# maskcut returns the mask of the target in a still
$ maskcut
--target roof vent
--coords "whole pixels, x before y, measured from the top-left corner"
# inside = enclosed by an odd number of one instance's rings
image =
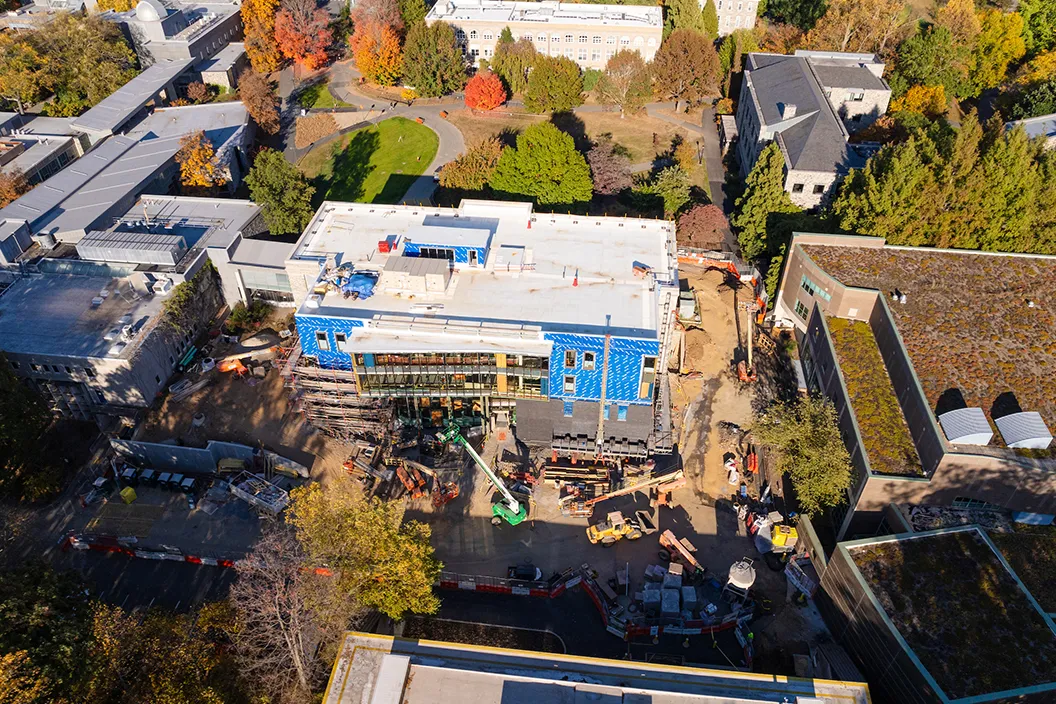
[[[781,103],[780,106],[782,119],[785,120],[795,117],[797,110],[796,104],[792,103]]]

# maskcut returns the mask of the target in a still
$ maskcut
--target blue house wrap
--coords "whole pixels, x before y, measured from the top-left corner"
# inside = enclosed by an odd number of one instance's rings
[[[421,256],[421,248],[443,249],[452,251],[454,256],[453,261],[457,264],[474,264],[483,267],[486,257],[487,247],[454,246],[442,244],[434,244],[405,241],[403,252],[404,256],[415,257]],[[471,252],[476,252],[476,261],[471,261]]]
[[[365,323],[361,320],[326,316],[296,315],[297,332],[300,339],[302,354],[317,357],[319,366],[327,369],[352,370],[352,359],[349,353],[337,351],[335,333],[343,333],[350,338],[354,329],[362,328]],[[324,334],[330,350],[321,349],[317,335],[320,333]]]
[[[604,336],[545,333],[544,338],[554,343],[550,359],[550,397],[568,400],[600,401],[601,397],[601,379],[604,362]],[[631,404],[651,405],[653,397],[652,389],[646,398],[639,398],[639,385],[644,357],[659,357],[659,341],[651,340],[613,337],[610,341],[606,395],[607,401]],[[576,365],[570,369],[565,367],[565,353],[570,350],[576,351]],[[564,376],[575,377],[575,393],[564,393]],[[594,369],[585,369],[584,364],[584,352],[594,352]]]
[[[549,379],[544,379],[543,395],[570,401],[599,401],[601,397],[601,377],[604,364],[604,336],[560,333],[544,333],[543,338],[553,343],[549,361]],[[659,342],[654,340],[612,337],[610,343],[606,400],[610,402],[631,405],[651,405],[653,397],[652,388],[644,399],[638,396],[644,358],[659,356]],[[303,355],[316,357],[321,367],[345,370],[352,369],[352,358],[349,353],[339,351],[335,334],[344,333],[348,339],[365,324],[363,320],[302,314],[295,317]],[[564,391],[565,376],[575,377],[575,391],[570,393]],[[566,368],[565,361],[566,351],[575,351],[575,366]],[[594,354],[593,369],[587,368],[584,355],[587,351]],[[323,349],[318,342],[321,333],[330,349]],[[366,355],[367,366],[372,366],[372,355]]]

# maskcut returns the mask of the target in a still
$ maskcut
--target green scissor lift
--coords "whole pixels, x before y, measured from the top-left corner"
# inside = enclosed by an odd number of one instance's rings
[[[517,500],[501,480],[477,453],[471,445],[462,435],[458,426],[454,424],[450,424],[438,434],[438,438],[445,443],[456,443],[461,444],[485,474],[494,487],[503,495],[505,501],[498,501],[492,504],[492,525],[499,526],[503,520],[514,527],[527,519],[528,512],[526,506]]]

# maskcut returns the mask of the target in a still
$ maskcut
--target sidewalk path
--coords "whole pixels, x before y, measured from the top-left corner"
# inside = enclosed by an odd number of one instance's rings
[[[466,149],[461,130],[440,116],[441,111],[462,108],[461,102],[407,105],[399,103],[394,107],[388,102],[361,94],[355,88],[360,76],[351,60],[335,63],[330,70],[330,91],[336,97],[363,110],[370,110],[371,104],[375,106],[375,116],[363,122],[344,129],[330,137],[326,141],[336,138],[340,135],[392,117],[402,117],[413,120],[422,118],[424,124],[436,133],[439,141],[436,156],[424,172],[411,186],[400,203],[428,203],[437,185],[433,177],[441,166],[453,160]],[[286,151],[287,158],[294,163],[309,150],[296,150],[291,144]]]

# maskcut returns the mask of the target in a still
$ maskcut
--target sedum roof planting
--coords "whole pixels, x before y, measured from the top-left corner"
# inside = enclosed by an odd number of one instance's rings
[[[874,248],[847,246],[802,245],[805,252],[817,265],[844,285],[879,290],[887,301],[914,368],[933,411],[943,412],[959,405],[982,407],[989,420],[1018,410],[1037,411],[1050,428],[1056,427],[1056,285],[1056,257],[1009,255],[891,247]],[[891,295],[896,289],[907,297],[904,304],[893,301]],[[950,399],[957,399],[952,406],[942,407]]]
[[[989,694],[1019,688],[1056,682],[1056,634],[976,527],[968,530],[921,536],[849,548],[852,559],[893,624],[933,678],[951,699]]]

